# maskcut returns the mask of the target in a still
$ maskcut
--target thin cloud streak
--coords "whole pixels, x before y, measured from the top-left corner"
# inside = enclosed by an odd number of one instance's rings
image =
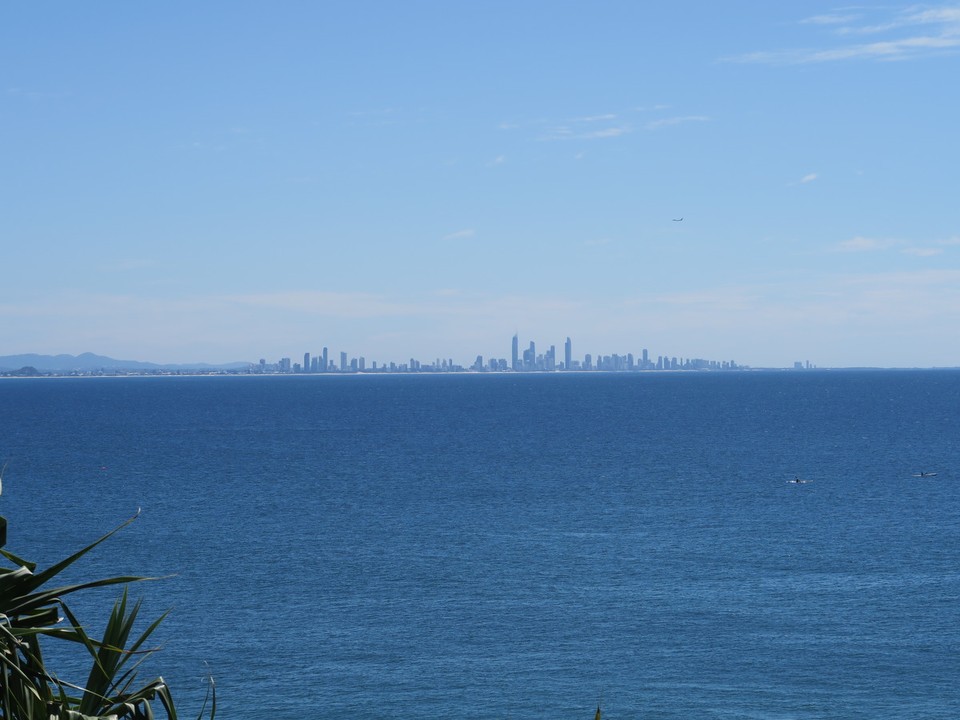
[[[446,235],[441,238],[444,241],[452,241],[472,238],[476,235],[476,231],[473,229],[463,229]]]
[[[638,128],[649,131],[653,131],[672,126],[690,123],[707,122],[710,118],[704,115],[686,115],[660,118],[642,122],[638,116],[649,112],[643,108],[637,108],[627,114],[630,118],[614,113],[589,115],[546,125],[544,132],[539,139],[543,141],[595,140],[617,138],[633,133]],[[653,108],[660,113],[670,107],[665,105]]]
[[[925,247],[899,239],[885,238],[872,238],[861,236],[857,236],[840,242],[831,248],[832,252],[852,253],[865,252],[872,252],[895,248],[899,248],[901,253],[915,256],[926,257],[942,254],[945,247],[960,245],[960,238],[949,238],[935,241],[931,244],[939,246],[935,248]]]
[[[842,241],[834,247],[834,251],[839,252],[869,252],[884,249],[892,246],[896,244],[896,240],[870,238],[858,236],[856,237]]]
[[[648,130],[654,130],[677,125],[694,122],[706,122],[710,117],[698,115],[690,115],[688,116],[681,116],[661,119],[648,122],[645,126]]]
[[[631,131],[629,126],[622,125],[620,126],[608,127],[595,130],[585,130],[587,131],[576,130],[570,127],[561,126],[550,128],[541,139],[547,141],[583,140],[604,139],[620,137]]]
[[[823,14],[804,19],[799,22],[802,24],[827,25],[835,25],[848,23],[858,18],[860,16],[849,14],[845,15],[831,14]]]
[[[100,270],[106,273],[125,273],[155,267],[157,263],[151,259],[141,259],[132,258],[128,259],[119,259],[101,266]]]
[[[833,35],[838,37],[891,34],[903,29],[930,27],[931,32],[864,43],[847,44],[831,48],[798,48],[753,52],[721,59],[726,62],[769,64],[808,64],[852,60],[903,61],[960,48],[960,6],[919,10],[911,8],[890,19],[879,22],[854,26],[848,23],[861,19],[863,15],[822,15],[800,20],[800,24],[830,28]]]
[[[214,299],[215,301],[260,310],[285,312],[321,316],[356,318],[379,318],[399,316],[416,312],[417,305],[406,302],[395,302],[376,295],[363,293],[341,293],[310,291],[299,291],[226,296]]]

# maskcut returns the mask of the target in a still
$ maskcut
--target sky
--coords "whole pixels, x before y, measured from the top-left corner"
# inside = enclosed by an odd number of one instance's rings
[[[254,361],[342,351],[370,362],[508,357],[513,334],[542,350],[571,338],[574,356],[629,353],[730,360],[755,367],[785,367],[802,360],[821,366],[960,367],[960,2],[844,5],[823,2],[498,0],[126,2],[3,3],[0,17],[0,354],[93,352],[121,359],[168,363]]]

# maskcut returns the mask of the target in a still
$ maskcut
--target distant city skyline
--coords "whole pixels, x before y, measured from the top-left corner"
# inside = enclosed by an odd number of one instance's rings
[[[514,333],[509,342],[509,353],[476,354],[470,361],[444,354],[430,358],[413,355],[404,358],[371,356],[361,351],[355,353],[323,345],[315,352],[308,350],[299,355],[262,356],[258,361],[238,360],[223,365],[221,369],[229,368],[231,372],[251,372],[265,374],[300,374],[390,372],[523,372],[607,371],[612,372],[687,370],[739,370],[752,368],[733,359],[713,359],[653,353],[646,347],[577,353],[571,336],[565,336],[559,355],[556,343],[543,344],[538,351],[537,340],[525,340],[521,350],[519,333]],[[80,356],[61,354],[54,356],[31,354],[0,357],[0,373],[35,367],[42,371],[86,371],[102,369],[120,369],[149,371],[162,368],[165,364],[148,361],[109,357],[86,353]],[[815,367],[808,361],[795,361],[783,367],[804,368]],[[215,363],[197,362],[194,367],[213,371],[219,368]]]
[[[504,335],[532,333],[556,343],[560,365],[567,334],[584,350],[661,348],[678,357],[738,358],[755,367],[789,367],[808,356],[822,366],[944,367],[960,365],[960,219],[955,79],[960,49],[960,1],[840,6],[821,0],[798,3],[697,0],[649,4],[627,0],[452,3],[439,0],[300,3],[108,3],[5,3],[0,11],[2,150],[0,227],[5,272],[0,290],[0,354],[97,352],[164,363],[255,361],[271,348],[310,348],[318,337],[378,358],[499,356]]]
[[[715,360],[668,355],[651,355],[646,347],[638,351],[587,353],[575,359],[572,339],[568,336],[564,339],[562,360],[558,361],[556,345],[551,343],[542,353],[537,351],[535,340],[530,340],[521,353],[518,332],[511,337],[510,356],[477,354],[472,362],[461,362],[446,356],[426,360],[412,356],[408,359],[370,359],[364,354],[352,355],[346,351],[339,351],[339,362],[334,360],[329,348],[325,345],[316,355],[308,351],[303,353],[302,362],[296,361],[290,356],[283,356],[273,362],[264,357],[254,364],[254,371],[264,373],[311,373],[455,371],[496,372],[613,371],[674,370],[735,370],[749,368],[731,359]],[[795,361],[790,367],[799,366]]]

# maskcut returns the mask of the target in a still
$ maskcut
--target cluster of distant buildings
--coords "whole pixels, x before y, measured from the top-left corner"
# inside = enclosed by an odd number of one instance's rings
[[[319,354],[304,353],[302,364],[286,356],[274,364],[262,359],[249,370],[256,374],[378,373],[459,372],[537,372],[592,371],[618,372],[692,370],[739,370],[747,368],[731,360],[713,360],[659,356],[654,360],[644,348],[638,356],[632,353],[604,355],[585,354],[582,359],[573,359],[571,338],[567,337],[564,344],[563,355],[559,360],[554,344],[540,354],[532,340],[521,352],[519,338],[517,334],[512,337],[511,358],[487,358],[479,354],[469,367],[454,363],[453,359],[440,359],[424,362],[411,358],[406,362],[368,363],[363,356],[351,357],[344,351],[337,356],[331,355],[325,346]]]

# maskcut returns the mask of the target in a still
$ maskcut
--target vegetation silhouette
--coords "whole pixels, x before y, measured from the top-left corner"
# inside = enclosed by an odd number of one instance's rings
[[[46,569],[42,569],[6,550],[7,520],[0,515],[0,554],[14,567],[0,567],[0,720],[154,720],[160,707],[169,720],[179,720],[170,689],[161,676],[139,685],[138,672],[143,662],[158,650],[144,645],[165,616],[165,612],[138,635],[133,632],[142,602],[129,603],[128,586],[132,583],[156,578],[137,576],[121,576],[50,587],[60,573],[137,518],[138,513],[86,547]],[[107,586],[123,586],[122,594],[114,603],[102,636],[94,639],[64,600],[78,592]],[[40,641],[76,643],[86,651],[90,664],[85,683],[77,684],[62,679],[45,661]],[[216,711],[216,691],[211,677],[205,699],[197,717],[214,719]]]

